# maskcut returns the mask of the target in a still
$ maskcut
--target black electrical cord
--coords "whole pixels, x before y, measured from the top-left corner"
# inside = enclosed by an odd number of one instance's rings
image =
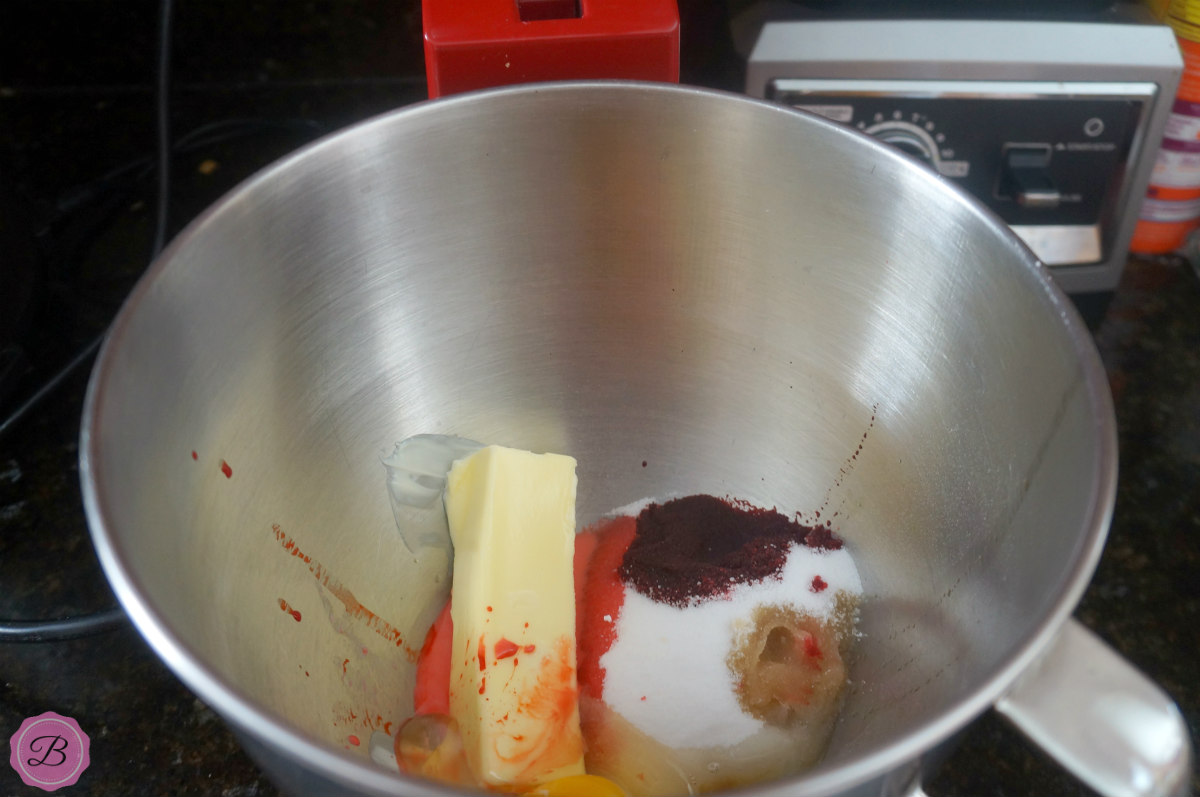
[[[157,120],[158,186],[156,224],[151,259],[157,256],[165,246],[169,219],[169,199],[171,158],[169,104],[170,76],[170,49],[173,9],[173,0],[160,0],[160,17],[156,91]]]
[[[73,297],[72,280],[79,277],[75,270],[84,260],[88,248],[95,238],[108,229],[113,219],[129,208],[130,200],[144,190],[157,171],[157,152],[134,159],[111,169],[102,176],[63,191],[54,203],[53,212],[42,221],[36,234],[53,263],[51,270],[58,277],[50,284],[68,301]],[[274,119],[237,117],[206,123],[178,137],[171,136],[172,167],[180,155],[207,150],[225,143],[265,133],[283,133],[309,140],[328,131],[325,126],[311,119],[297,118]],[[152,206],[151,215],[158,215]]]
[[[152,249],[152,260],[165,246],[169,217],[170,164],[172,149],[170,141],[169,109],[171,28],[173,12],[173,0],[160,0],[159,32],[156,88],[158,189],[155,234]],[[68,640],[109,631],[124,626],[128,618],[119,606],[82,616],[40,621],[14,621],[0,620],[0,642],[40,642]],[[99,348],[106,333],[102,333],[89,343],[29,399],[0,425],[0,436],[91,358]]]
[[[43,621],[0,621],[0,644],[7,642],[43,642],[62,641],[89,636],[119,628],[126,624],[127,617],[123,609],[118,606],[109,609],[81,616]]]
[[[66,218],[97,202],[105,206],[99,212],[106,216],[112,208],[123,207],[122,200],[133,188],[122,183],[143,180],[156,170],[157,155],[141,157],[116,167],[101,177],[66,190],[57,201],[56,215],[42,225],[37,234],[40,238],[49,238]],[[316,121],[307,119],[278,119],[232,118],[207,123],[179,137],[171,146],[172,156],[200,150],[264,131],[279,131],[301,133],[311,136],[325,132],[325,127]],[[75,353],[65,366],[51,376],[29,397],[0,421],[0,439],[15,428],[22,420],[69,377],[88,363],[103,341],[102,333],[88,342]],[[16,381],[24,359],[18,348],[15,353],[0,349],[0,386]],[[91,220],[85,224],[90,229],[99,229],[106,223],[102,220]]]
[[[299,118],[289,119],[243,118],[239,117],[208,122],[180,136],[172,142],[172,156],[199,150],[262,131],[276,130],[318,134],[326,132],[325,126],[315,120]],[[133,179],[140,180],[152,174],[158,167],[156,154],[145,155],[118,166],[96,179],[64,191],[56,203],[56,215],[39,230],[39,236],[46,236],[59,218],[74,213],[81,207],[96,200],[98,196],[112,191],[124,179],[132,175]]]
[[[89,362],[99,347],[103,339],[103,334],[90,341],[62,368],[49,379],[31,396],[0,423],[0,439],[48,396],[52,393],[69,377],[82,366]]]
[[[129,180],[140,182],[154,174],[157,178],[156,210],[151,258],[157,257],[165,246],[170,219],[169,206],[172,159],[175,155],[196,151],[263,131],[283,131],[312,135],[326,132],[326,126],[312,119],[294,119],[232,118],[206,123],[171,141],[169,110],[171,29],[173,22],[173,0],[160,0],[160,10],[156,81],[156,148],[154,154],[140,157],[111,169],[99,178],[65,191],[56,204],[56,214],[47,221],[39,233],[39,237],[50,237],[60,221],[103,198],[108,209],[120,207],[120,197],[132,189]],[[67,640],[115,629],[125,624],[125,614],[119,606],[92,614],[46,621],[0,621],[0,642],[33,642]],[[0,421],[0,440],[4,437],[71,376],[89,363],[102,344],[105,332],[87,343],[60,369],[47,380],[24,402]],[[90,226],[97,227],[105,222],[93,220]]]

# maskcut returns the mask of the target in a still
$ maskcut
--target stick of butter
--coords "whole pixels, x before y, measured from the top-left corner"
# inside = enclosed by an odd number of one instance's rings
[[[469,766],[484,782],[498,786],[525,788],[560,777],[584,773],[576,672],[573,560],[575,527],[576,463],[572,457],[488,446],[454,463],[446,479],[445,506],[454,552],[452,600],[453,648],[450,687],[450,713],[459,726]]]

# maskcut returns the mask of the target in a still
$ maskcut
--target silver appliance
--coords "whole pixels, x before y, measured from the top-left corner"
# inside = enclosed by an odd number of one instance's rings
[[[1182,57],[1169,27],[1142,19],[1109,15],[1097,20],[768,18],[759,22],[748,61],[745,91],[845,123],[899,147],[976,197],[1005,220],[1051,270],[1061,288],[1074,295],[1110,293],[1118,283],[1182,67]]]

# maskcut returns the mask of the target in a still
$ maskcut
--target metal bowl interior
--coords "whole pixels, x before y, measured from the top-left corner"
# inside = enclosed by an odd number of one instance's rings
[[[81,450],[86,508],[106,574],[143,634],[183,681],[234,725],[268,765],[367,794],[442,792],[377,768],[349,738],[396,725],[410,712],[414,654],[445,585],[445,562],[412,557],[397,538],[380,463],[396,441],[421,431],[448,433],[578,458],[580,526],[638,498],[705,491],[829,519],[854,551],[866,588],[850,694],[825,762],[800,780],[760,787],[788,795],[831,794],[861,787],[939,743],[991,704],[1070,613],[1095,565],[1115,494],[1116,445],[1108,388],[1086,329],[1031,255],[996,219],[914,162],[826,121],[731,95],[659,85],[591,83],[512,88],[429,103],[385,116],[321,141],[250,179],[190,226],[149,271],[114,325],[91,380]]]

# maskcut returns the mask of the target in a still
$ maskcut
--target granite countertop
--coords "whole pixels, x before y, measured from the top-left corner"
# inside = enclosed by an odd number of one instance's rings
[[[29,357],[24,376],[10,396],[0,395],[0,417],[103,328],[147,260],[152,222],[153,180],[113,170],[153,152],[152,56],[155,3],[142,0],[113,9],[104,4],[70,4],[71,16],[46,13],[42,4],[23,4],[6,19],[1,44],[20,67],[0,85],[0,188],[11,192],[39,267],[39,309],[20,333]],[[1200,280],[1186,260],[1131,259],[1107,315],[1094,333],[1115,397],[1120,432],[1121,474],[1109,545],[1076,615],[1176,698],[1195,735],[1200,728],[1200,320]],[[177,140],[216,120],[239,120],[227,137],[211,137],[177,156],[171,227],[175,229],[247,174],[325,131],[423,97],[417,5],[367,0],[337,4],[252,4],[215,1],[178,9],[173,123]],[[0,734],[7,738],[25,718],[48,710],[75,717],[92,738],[91,766],[64,794],[277,796],[218,717],[178,682],[133,629],[124,627],[104,635],[53,644],[0,644]],[[77,464],[78,420],[87,369],[82,370],[0,440],[0,618],[57,616],[114,605],[95,559],[81,512]],[[971,726],[927,790],[939,795],[1090,794],[990,713]],[[713,86],[730,79],[721,63],[685,56],[685,76]],[[8,767],[0,766],[0,796],[43,793],[23,785]],[[71,57],[51,58],[47,41]]]

